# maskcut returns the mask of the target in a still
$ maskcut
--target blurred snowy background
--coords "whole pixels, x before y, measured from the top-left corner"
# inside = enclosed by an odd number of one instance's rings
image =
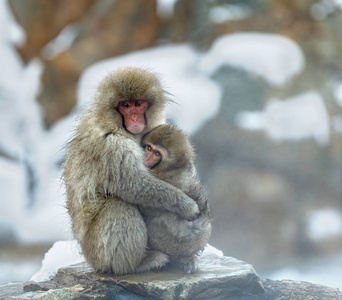
[[[65,198],[60,169],[65,153],[64,146],[71,135],[78,112],[89,102],[99,81],[110,71],[121,66],[140,66],[157,73],[176,103],[168,106],[168,118],[188,133],[197,150],[197,166],[202,181],[209,195],[213,218],[213,234],[210,243],[228,256],[233,256],[253,264],[259,275],[274,279],[291,279],[311,281],[342,289],[342,4],[341,0],[256,1],[214,0],[143,0],[139,1],[105,0],[48,1],[44,0],[0,0],[0,284],[12,281],[27,280],[40,269],[44,254],[55,241],[70,241],[69,219],[64,208]],[[63,256],[63,249],[58,247],[57,254],[67,263],[74,258]]]

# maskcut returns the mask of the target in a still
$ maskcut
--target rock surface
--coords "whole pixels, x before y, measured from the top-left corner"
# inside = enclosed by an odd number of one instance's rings
[[[342,299],[340,290],[303,282],[262,280],[258,276],[252,266],[246,263],[230,257],[223,257],[212,254],[204,254],[200,257],[198,273],[191,275],[185,275],[181,270],[171,269],[154,272],[115,277],[116,276],[95,274],[90,267],[85,264],[79,264],[60,269],[56,276],[49,281],[37,283],[31,282],[11,284],[0,287],[0,299],[124,299],[194,299],[198,300],[203,299],[282,299]]]
[[[123,299],[124,295],[129,295],[129,299],[142,299],[146,298],[159,299],[226,299],[230,297],[247,296],[258,296],[264,293],[261,281],[252,266],[246,263],[230,257],[222,257],[212,254],[204,254],[200,257],[198,273],[189,276],[177,269],[170,269],[154,272],[115,277],[115,276],[95,274],[90,267],[84,264],[80,264],[60,269],[56,277],[46,282],[36,283],[32,282],[8,286],[0,288],[0,299],[32,297],[36,299],[53,299],[60,296],[76,299],[80,297],[91,298],[113,297],[115,299]]]
[[[275,281],[267,279],[262,280],[266,293],[265,292],[265,297],[260,299],[274,299],[285,300],[289,299],[298,300],[323,300],[334,299],[338,300],[342,299],[342,294],[340,290],[318,285],[313,284],[306,282],[299,282],[288,280]]]

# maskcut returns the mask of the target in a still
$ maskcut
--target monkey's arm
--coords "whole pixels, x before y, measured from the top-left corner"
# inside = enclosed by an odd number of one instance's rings
[[[193,180],[188,186],[188,191],[187,189],[186,194],[196,202],[198,206],[200,212],[203,212],[208,206],[208,197],[202,186],[200,182],[196,179],[197,180]]]
[[[171,185],[152,176],[147,171],[146,172],[138,170],[132,178],[139,178],[139,180],[133,180],[133,182],[127,184],[123,183],[119,188],[114,191],[115,195],[130,203],[138,205],[143,208],[150,208],[173,212],[183,218],[190,220],[195,219],[199,212],[199,210],[194,200],[189,197],[180,190]]]
[[[157,208],[175,213],[184,218],[190,220],[196,218],[199,212],[198,208],[194,200],[189,197],[179,189],[163,181],[158,179],[151,175],[143,164],[143,152],[133,141],[112,136],[107,138],[107,144],[103,147],[111,153],[98,162],[98,169],[106,170],[107,176],[107,180],[103,182],[103,190],[109,194],[117,196],[130,203],[145,207]],[[120,150],[125,149],[125,151]]]

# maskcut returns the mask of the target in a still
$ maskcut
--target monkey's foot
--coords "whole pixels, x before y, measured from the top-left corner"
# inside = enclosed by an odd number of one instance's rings
[[[186,274],[192,274],[196,272],[197,270],[197,264],[195,259],[191,260],[186,262],[187,263],[182,263],[183,269]]]
[[[146,272],[164,267],[169,261],[169,256],[159,251],[149,251],[146,256],[137,268],[136,272],[140,273],[142,272]]]
[[[196,272],[197,270],[197,257],[181,257],[183,258],[178,258],[173,260],[173,264],[184,271],[187,274],[192,274]]]

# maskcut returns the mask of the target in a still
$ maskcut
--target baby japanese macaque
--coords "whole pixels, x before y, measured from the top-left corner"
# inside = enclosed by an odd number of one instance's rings
[[[144,162],[154,176],[180,189],[197,203],[200,213],[199,217],[193,221],[189,221],[175,214],[159,208],[154,208],[146,209],[146,207],[140,208],[146,223],[148,234],[148,245],[151,250],[158,250],[170,256],[171,262],[182,267],[186,273],[190,274],[195,272],[197,268],[196,261],[197,254],[202,250],[209,240],[211,229],[209,210],[207,201],[207,197],[203,190],[200,182],[197,178],[197,173],[194,164],[195,153],[189,140],[185,134],[176,127],[168,124],[158,126],[145,135],[142,140],[142,145],[145,151],[145,155]]]

